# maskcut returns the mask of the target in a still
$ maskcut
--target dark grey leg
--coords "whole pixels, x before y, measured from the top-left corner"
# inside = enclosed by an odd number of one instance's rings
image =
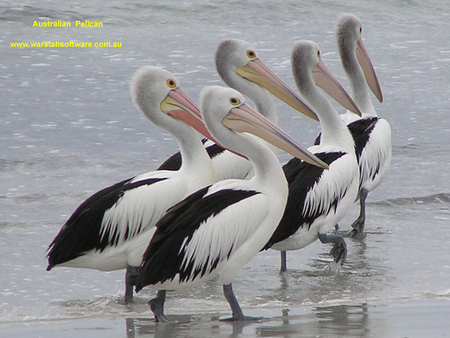
[[[166,290],[159,290],[156,298],[153,299],[148,302],[153,313],[155,317],[155,321],[158,322],[169,322],[169,321],[164,314],[164,304],[166,297]]]
[[[133,303],[133,288],[135,284],[137,275],[138,267],[128,266],[127,267],[125,277],[125,304],[129,304]]]
[[[252,317],[244,316],[244,315],[240,306],[235,296],[232,288],[232,284],[227,284],[229,285],[223,285],[223,289],[224,295],[230,306],[232,311],[232,317],[230,318],[224,319],[224,321],[235,321],[254,320],[258,320],[262,318],[258,317]]]
[[[134,318],[126,318],[126,337],[129,338],[134,338],[136,337],[135,320]]]
[[[333,256],[336,263],[340,263],[342,265],[345,261],[347,254],[347,248],[346,243],[343,237],[339,235],[334,235],[320,234],[319,232],[318,236],[321,243],[325,244],[329,243],[333,243],[335,244],[330,252],[331,255]]]
[[[360,215],[351,225],[353,229],[351,230],[350,235],[353,238],[357,238],[361,239],[365,237],[364,230],[366,216],[365,209],[365,202],[368,194],[368,190],[363,188],[360,192]]]
[[[287,270],[287,255],[286,251],[282,251],[280,252],[281,256],[281,263],[280,272],[286,272]]]

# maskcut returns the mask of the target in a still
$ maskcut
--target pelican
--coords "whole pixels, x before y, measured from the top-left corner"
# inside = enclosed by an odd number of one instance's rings
[[[139,270],[136,285],[137,291],[149,284],[163,291],[149,303],[157,321],[167,321],[163,309],[166,290],[182,290],[198,285],[204,281],[219,277],[223,285],[223,291],[232,311],[231,321],[253,319],[244,315],[232,290],[232,282],[239,269],[253,258],[268,240],[282,216],[288,193],[287,183],[276,155],[258,140],[243,133],[251,133],[296,156],[327,169],[326,164],[319,160],[273,124],[246,104],[242,95],[234,89],[215,86],[205,88],[201,97],[203,119],[210,133],[225,147],[248,158],[254,168],[254,176],[249,180],[232,179],[220,181],[191,195],[172,208],[168,212],[156,225],[157,229],[144,255],[143,262]]]
[[[295,109],[318,121],[317,115],[300,99],[298,95],[264,64],[253,45],[246,41],[238,39],[226,39],[219,43],[215,55],[215,63],[217,72],[226,85],[237,90],[252,100],[256,107],[257,111],[274,123],[277,124],[277,114],[275,106],[269,92],[277,97]],[[213,142],[205,142],[205,146],[213,161],[217,181],[230,178],[244,179],[253,176],[252,165],[246,159],[228,152]],[[179,154],[174,154],[158,168],[175,170],[180,165]]]
[[[285,211],[282,220],[264,249],[270,248],[281,251],[281,271],[287,271],[286,251],[300,249],[310,244],[318,238],[322,243],[336,243],[331,251],[336,262],[341,264],[345,261],[346,253],[346,244],[341,235],[327,235],[350,209],[354,202],[358,192],[359,176],[359,171],[354,149],[353,139],[348,129],[324,94],[317,86],[320,86],[340,103],[349,107],[357,114],[362,115],[353,101],[325,66],[320,57],[320,52],[316,44],[310,41],[300,41],[295,43],[291,58],[293,73],[296,84],[300,92],[307,100],[319,117],[322,131],[320,144],[312,146],[308,150],[329,165],[329,170],[324,170],[294,158],[283,167],[289,186],[289,195]]]
[[[352,223],[351,237],[364,237],[364,228],[366,216],[365,209],[365,203],[368,193],[376,188],[383,180],[387,173],[392,158],[391,129],[387,120],[378,117],[369,95],[369,88],[381,103],[383,99],[382,92],[376,74],[361,37],[362,25],[359,19],[351,14],[342,14],[338,20],[336,34],[342,65],[349,80],[353,99],[363,113],[361,118],[348,111],[343,117],[354,138],[356,154],[359,163],[360,173],[359,193],[360,211],[359,217]]]
[[[166,210],[193,192],[214,182],[215,178],[211,161],[205,150],[197,133],[190,125],[194,126],[203,133],[208,133],[199,117],[200,113],[196,105],[178,87],[178,79],[168,71],[159,68],[147,66],[137,71],[131,83],[131,94],[135,105],[151,122],[171,133],[179,143],[183,160],[183,164],[178,171],[158,171],[145,173],[117,183],[94,194],[81,204],[71,216],[51,243],[48,250],[48,271],[56,266],[88,268],[106,271],[126,269],[125,287],[125,304],[133,301],[133,287],[135,274],[154,231],[154,225],[162,217]]]

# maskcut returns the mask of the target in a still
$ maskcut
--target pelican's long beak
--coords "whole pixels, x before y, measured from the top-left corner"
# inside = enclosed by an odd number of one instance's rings
[[[359,116],[363,115],[362,114],[359,108],[342,86],[332,74],[321,60],[319,60],[316,66],[312,70],[312,75],[316,85],[323,89],[327,93],[340,104],[347,109],[353,112]]]
[[[276,75],[259,59],[255,59],[248,62],[247,65],[240,67],[236,69],[237,74],[246,79],[259,85],[264,88],[284,102],[293,108],[311,118],[317,121],[319,120],[315,112],[286,84]]]
[[[272,144],[282,150],[292,155],[313,165],[327,169],[328,169],[328,165],[310,152],[278,127],[263,116],[244,103],[239,106],[232,108],[228,114],[223,120],[223,124],[229,128],[238,132],[247,132],[257,136]]]
[[[356,56],[359,63],[363,71],[366,81],[373,93],[377,98],[380,103],[383,101],[382,91],[373,66],[366,49],[363,43],[362,39],[359,39],[356,46]]]
[[[161,110],[170,116],[177,119],[181,120],[195,129],[200,133],[214,142],[218,144],[211,135],[204,124],[202,120],[200,109],[198,107],[179,87],[175,89],[171,90],[161,104]]]

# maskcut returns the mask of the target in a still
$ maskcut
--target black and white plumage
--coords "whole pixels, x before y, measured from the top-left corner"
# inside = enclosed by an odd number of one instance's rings
[[[342,64],[350,83],[352,97],[362,112],[362,117],[357,116],[351,112],[347,112],[343,117],[355,140],[355,147],[360,169],[360,185],[359,189],[360,215],[352,224],[353,229],[351,233],[352,237],[364,237],[365,213],[365,201],[368,193],[376,188],[384,179],[390,165],[392,155],[391,134],[391,129],[387,120],[378,117],[370,98],[369,88],[381,103],[383,99],[382,92],[375,72],[361,36],[362,25],[359,19],[351,14],[342,14],[338,20],[336,34]]]
[[[286,180],[276,155],[258,140],[243,132],[247,132],[258,136],[286,151],[307,161],[326,167],[326,165],[308,152],[265,118],[245,104],[243,96],[233,89],[214,86],[205,89],[202,94],[202,112],[204,121],[213,137],[227,148],[248,158],[254,168],[255,175],[249,180],[239,180],[233,179],[220,181],[191,195],[175,206],[158,222],[156,231],[144,255],[143,263],[139,271],[136,287],[137,291],[147,285],[152,285],[161,290],[158,297],[149,303],[157,321],[166,321],[163,310],[165,290],[181,290],[195,286],[207,280],[218,277],[224,286],[224,294],[232,310],[232,320],[241,320],[246,319],[232,291],[231,284],[239,269],[253,258],[268,240],[282,216],[286,201],[288,190]]]
[[[294,44],[291,61],[294,77],[299,90],[313,108],[319,117],[322,131],[321,144],[310,147],[309,150],[329,165],[329,170],[323,170],[293,158],[283,167],[289,186],[289,196],[283,218],[265,248],[271,248],[282,252],[281,270],[286,271],[286,256],[285,251],[303,248],[319,238],[323,243],[336,243],[332,251],[337,262],[343,263],[346,255],[346,246],[342,236],[332,235],[327,235],[346,214],[353,204],[358,192],[359,171],[354,150],[354,145],[352,137],[348,129],[324,94],[317,85],[321,87],[339,102],[351,107],[358,114],[358,109],[352,100],[327,69],[320,58],[320,52],[316,44],[310,41],[300,41]]]
[[[105,271],[127,269],[126,282],[125,302],[130,303],[133,298],[133,276],[142,260],[142,256],[155,230],[154,225],[165,214],[166,210],[193,192],[214,182],[214,174],[211,161],[204,148],[197,133],[187,122],[198,127],[200,131],[206,130],[201,120],[197,117],[198,108],[178,87],[178,81],[174,75],[167,71],[156,67],[142,67],[135,75],[131,84],[131,93],[134,103],[142,113],[156,125],[170,132],[179,143],[183,160],[183,164],[178,171],[158,171],[142,174],[115,184],[100,191],[90,197],[78,207],[49,246],[47,271],[56,266],[90,268]]]
[[[215,56],[215,61],[217,73],[228,86],[240,92],[253,102],[257,111],[272,122],[277,124],[277,112],[273,101],[269,92],[304,114],[318,121],[317,115],[301,100],[299,96],[264,64],[253,45],[246,41],[238,39],[228,39],[219,43]],[[217,181],[230,178],[247,179],[253,175],[252,166],[246,159],[233,154],[210,141],[206,141],[205,146],[213,161]],[[159,167],[165,169],[176,170],[180,163],[179,154],[174,154]]]

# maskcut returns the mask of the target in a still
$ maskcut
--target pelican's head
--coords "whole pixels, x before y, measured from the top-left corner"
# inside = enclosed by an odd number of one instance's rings
[[[347,40],[346,44],[353,47],[353,51],[356,47],[356,43],[361,39],[362,25],[359,19],[355,15],[347,13],[344,13],[339,16],[336,29],[336,34],[338,41],[342,41]]]
[[[367,83],[374,94],[381,103],[383,100],[382,91],[371,61],[362,39],[362,25],[359,19],[355,16],[351,14],[341,14],[338,20],[336,31],[337,41],[341,59],[344,70],[348,73],[354,72],[353,67],[356,67],[355,57],[363,72]]]
[[[251,61],[259,58],[256,50],[251,44],[246,41],[238,39],[228,39],[223,41],[218,45],[215,56],[216,69],[219,75],[227,85],[233,88],[239,80],[237,70],[246,66]]]
[[[167,130],[167,126],[179,124],[184,122],[192,126],[203,134],[209,135],[202,121],[200,111],[198,107],[179,87],[179,82],[175,75],[168,71],[161,68],[150,66],[146,66],[139,69],[135,74],[131,82],[130,89],[133,102],[141,112],[155,124]],[[181,120],[182,122],[176,121]]]
[[[243,40],[235,39],[229,39],[221,42],[218,47],[215,56],[216,68],[219,75],[227,85],[237,90],[244,92],[254,91],[255,84],[265,89],[295,109],[311,118],[318,120],[318,118],[314,111],[286,84],[276,75],[261,61],[255,48],[249,43]]]
[[[201,107],[204,121],[211,134],[217,138],[223,145],[229,144],[227,140],[234,137],[229,131],[240,133],[250,133],[261,138],[279,148],[298,158],[323,168],[328,168],[328,165],[312,154],[278,127],[245,103],[244,96],[234,89],[217,86],[211,86],[204,89],[201,96]]]
[[[361,116],[360,110],[345,90],[330,72],[322,61],[319,47],[314,42],[305,40],[295,42],[291,57],[292,69],[297,86],[304,96],[308,96],[310,88],[312,88],[312,82],[321,88],[337,101],[341,105],[360,116]]]

